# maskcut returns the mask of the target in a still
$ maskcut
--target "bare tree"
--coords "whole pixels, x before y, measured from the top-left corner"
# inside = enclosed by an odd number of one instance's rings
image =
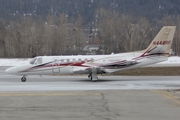
[[[104,9],[99,9],[96,14],[98,15],[98,23],[99,33],[99,37],[101,40],[101,45],[102,43],[105,47],[105,53],[118,52],[122,52],[131,51],[135,50],[144,49],[149,42],[149,38],[150,26],[149,21],[145,18],[136,18],[131,15],[123,14],[120,17],[119,14],[117,12],[113,11],[108,11]]]
[[[152,29],[150,27],[150,22],[146,19],[148,18],[140,17],[142,18],[138,18],[136,25],[137,23],[137,25],[135,29],[136,29],[135,33],[136,35],[134,41],[135,39],[135,43],[134,46],[135,50],[139,50],[144,49],[148,46],[151,41],[150,35],[151,37],[150,31],[152,31]]]
[[[80,15],[78,15],[77,18],[71,18],[71,22],[73,25],[72,31],[73,29],[73,34],[71,34],[73,38],[75,38],[76,53],[77,54],[81,54],[82,52],[83,47],[86,45],[86,41],[87,41],[84,25],[84,20],[82,16]]]
[[[179,15],[176,19],[175,23],[176,27],[176,30],[173,42],[172,47],[172,51],[176,54],[174,55],[178,55],[179,57],[180,53],[180,33],[179,35],[180,31],[180,18],[178,17],[180,17]]]
[[[123,47],[123,50],[126,51],[130,51],[135,50],[135,43],[136,43],[135,39],[137,24],[136,25],[136,20],[133,16],[125,14],[122,14],[121,17],[121,35],[120,33],[121,37],[121,43],[122,43],[121,47]]]
[[[98,35],[101,41],[101,45],[102,43],[105,49],[105,54],[115,52],[119,51],[118,50],[118,42],[117,44],[119,37],[119,25],[121,24],[120,21],[119,14],[115,11],[110,11],[110,10],[108,11],[102,8],[96,11],[96,15],[98,16],[98,21],[97,26],[99,30],[99,35]]]
[[[2,19],[0,19],[0,56],[2,57],[7,56],[7,52],[8,52],[6,48],[6,42],[5,37],[7,32],[6,31],[6,27],[5,29],[6,26],[5,21]]]

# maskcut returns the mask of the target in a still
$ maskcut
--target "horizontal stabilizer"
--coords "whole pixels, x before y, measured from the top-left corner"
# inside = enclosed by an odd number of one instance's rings
[[[161,45],[159,45],[157,46],[152,49],[148,51],[147,50],[147,54],[152,54],[161,53],[161,54],[166,52],[166,50],[165,46]]]

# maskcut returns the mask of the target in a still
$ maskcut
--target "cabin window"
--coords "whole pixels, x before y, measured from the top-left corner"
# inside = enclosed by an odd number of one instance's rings
[[[93,62],[94,62],[94,59],[92,57],[90,61]]]
[[[78,62],[81,62],[83,60],[79,59],[78,58]]]
[[[71,60],[74,62],[76,62],[76,59]]]
[[[52,62],[57,63],[58,61],[58,59],[54,59],[54,61]]]
[[[88,62],[88,58],[87,60],[85,57],[84,62]]]
[[[67,59],[68,64],[70,61],[70,59]]]
[[[61,63],[64,63],[64,59],[61,59]]]

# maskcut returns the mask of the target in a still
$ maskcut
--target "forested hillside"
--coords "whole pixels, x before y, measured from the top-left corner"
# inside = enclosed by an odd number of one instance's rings
[[[19,17],[19,15],[24,15],[41,16],[45,17],[47,14],[56,15],[60,14],[61,13],[65,13],[69,16],[72,17],[76,17],[80,14],[87,21],[85,22],[90,22],[94,19],[95,11],[100,8],[115,10],[119,12],[119,14],[129,14],[146,17],[151,20],[157,19],[161,19],[164,15],[179,15],[180,11],[180,1],[178,0],[0,0],[1,4],[0,5],[0,17],[8,19],[13,18]]]
[[[0,57],[31,57],[39,55],[81,54],[87,54],[82,51],[84,46],[93,44],[100,45],[102,49],[96,53],[99,54],[108,54],[112,52],[123,52],[142,49],[146,47],[161,28],[163,25],[176,25],[177,29],[173,45],[173,49],[176,55],[180,55],[180,37],[179,33],[180,21],[180,0],[0,0]]]

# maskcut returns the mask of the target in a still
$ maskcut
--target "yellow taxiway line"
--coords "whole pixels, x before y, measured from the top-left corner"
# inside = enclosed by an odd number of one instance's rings
[[[92,92],[75,92],[69,91],[71,92],[0,92],[0,96],[9,97],[13,97],[28,96],[71,96],[82,95],[80,96],[85,95],[99,95],[102,93]]]
[[[180,100],[179,102],[180,98],[180,97],[175,96],[171,94],[161,90],[151,90],[165,97],[166,98],[171,100],[177,104],[180,105]]]

